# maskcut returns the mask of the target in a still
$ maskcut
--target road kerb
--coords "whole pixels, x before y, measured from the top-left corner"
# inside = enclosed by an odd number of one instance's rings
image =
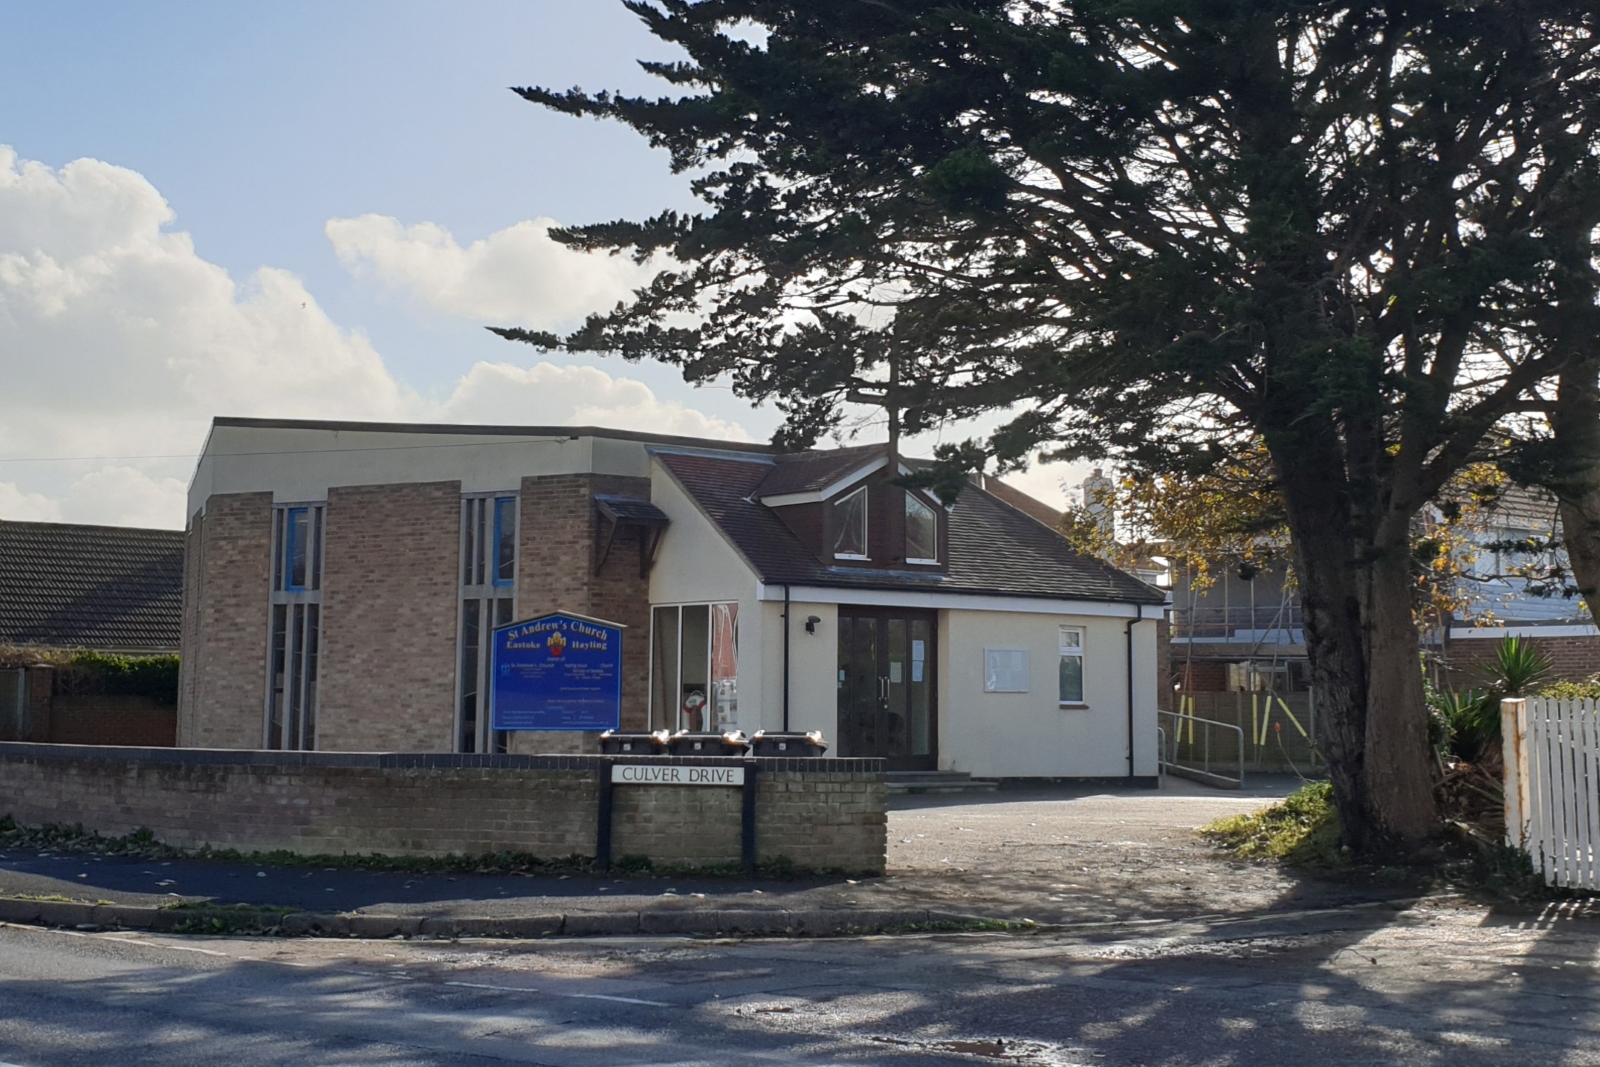
[[[919,931],[1025,929],[1024,923],[914,908],[886,909],[796,909],[661,908],[640,910],[604,910],[501,916],[426,916],[371,913],[318,913],[232,907],[128,905],[0,897],[0,922],[70,928],[138,929],[165,932],[272,933],[280,936],[379,939],[398,937],[537,939],[563,937],[645,936],[820,937]]]

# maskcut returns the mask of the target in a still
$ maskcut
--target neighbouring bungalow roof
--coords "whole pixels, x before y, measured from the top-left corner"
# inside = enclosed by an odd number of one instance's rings
[[[768,480],[784,463],[757,456],[722,456],[657,449],[652,452],[693,501],[719,528],[765,582],[806,585],[1162,604],[1166,594],[1103,562],[1077,553],[1061,535],[974,485],[966,488],[949,514],[950,557],[947,574],[829,566],[806,547],[773,510],[753,499],[758,489],[766,495]],[[871,450],[850,449],[852,463],[858,466]]]
[[[1511,485],[1504,488],[1487,511],[1490,525],[1502,528],[1515,528],[1548,533],[1560,527],[1556,499],[1547,490]]]
[[[183,573],[184,533],[179,531],[88,525],[0,521],[0,644],[121,651],[177,651],[179,646]]]

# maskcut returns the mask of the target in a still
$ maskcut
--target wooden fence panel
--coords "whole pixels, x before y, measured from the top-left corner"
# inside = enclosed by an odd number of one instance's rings
[[[1548,884],[1574,888],[1600,889],[1600,706],[1593,700],[1518,700],[1506,700],[1502,706],[1508,843],[1525,851]]]

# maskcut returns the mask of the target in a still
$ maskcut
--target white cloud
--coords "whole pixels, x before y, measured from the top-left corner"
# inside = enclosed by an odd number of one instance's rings
[[[546,217],[519,223],[463,247],[446,228],[429,222],[406,226],[393,217],[372,214],[328,221],[324,229],[342,263],[358,275],[373,275],[386,286],[406,293],[434,311],[496,325],[516,325],[553,330],[573,327],[591,312],[608,310],[634,289],[647,283],[660,267],[655,264],[637,265],[628,257],[575,251],[552,240],[547,231],[558,223]]]
[[[166,229],[175,216],[158,191],[136,172],[85,158],[57,170],[18,158],[12,149],[0,145],[0,518],[182,526],[183,490],[210,420],[215,415],[529,423],[588,423],[742,439],[743,428],[659,398],[641,383],[589,368],[479,364],[462,378],[447,402],[429,403],[397,379],[362,333],[333,323],[296,276],[280,269],[260,268],[241,285],[223,268],[199,257],[188,234]],[[462,252],[468,275],[501,261],[474,246]],[[15,462],[43,457],[79,457],[70,462]],[[515,240],[496,247],[517,252]],[[584,285],[573,281],[566,300]]]
[[[124,465],[113,465],[94,470],[75,479],[68,488],[59,506],[64,521],[148,527],[173,525],[173,516],[182,517],[187,495],[187,483],[178,477],[152,477],[143,471]]]
[[[475,422],[596,424],[624,428],[642,428],[666,434],[750,441],[749,435],[740,425],[712,417],[674,401],[659,399],[645,384],[628,378],[615,378],[595,368],[540,363],[526,369],[512,365],[479,362],[458,383],[451,398],[438,410],[440,419]]]
[[[1034,462],[1025,471],[1008,473],[1001,476],[1003,481],[1058,510],[1064,510],[1071,501],[1071,493],[1089,473],[1090,467],[1086,463]]]
[[[37,521],[44,522],[61,521],[61,508],[56,500],[43,494],[23,492],[14,482],[0,482],[0,518],[18,521]]]

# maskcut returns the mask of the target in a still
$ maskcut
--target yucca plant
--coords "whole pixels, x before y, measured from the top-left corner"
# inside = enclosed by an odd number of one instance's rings
[[[1486,750],[1498,738],[1501,727],[1498,700],[1484,690],[1473,689],[1464,691],[1443,690],[1430,694],[1430,701],[1440,733],[1439,748],[1459,760],[1475,763],[1481,760]]]
[[[1502,640],[1495,650],[1495,658],[1485,667],[1492,694],[1499,698],[1526,696],[1535,685],[1551,671],[1551,659],[1530,642],[1517,636],[1508,636]]]

